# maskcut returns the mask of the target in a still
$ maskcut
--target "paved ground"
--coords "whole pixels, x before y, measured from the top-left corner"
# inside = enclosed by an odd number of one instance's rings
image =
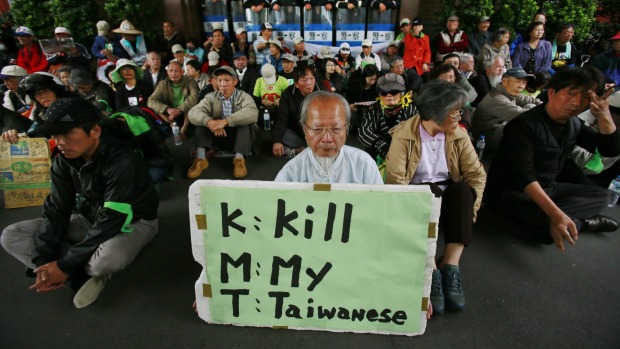
[[[181,178],[189,163],[190,141],[171,149],[179,160],[175,180],[161,185],[160,233],[128,269],[114,276],[98,300],[87,308],[77,310],[72,306],[70,289],[42,295],[27,291],[32,281],[24,276],[24,267],[6,253],[0,252],[0,348],[254,348],[528,348],[619,348],[620,291],[620,236],[618,232],[598,235],[582,234],[576,246],[562,253],[550,246],[531,245],[521,240],[510,222],[485,209],[481,210],[474,232],[474,242],[466,249],[461,265],[468,308],[460,313],[448,313],[431,319],[423,336],[412,337],[247,328],[205,324],[191,310],[194,283],[201,269],[191,256],[187,202],[187,190],[192,181]],[[272,180],[286,160],[260,155],[248,159],[249,180]],[[232,159],[222,158],[213,160],[201,179],[232,178]],[[40,207],[10,210],[0,209],[0,228],[14,222],[40,215]],[[620,220],[620,209],[616,208],[604,212]]]

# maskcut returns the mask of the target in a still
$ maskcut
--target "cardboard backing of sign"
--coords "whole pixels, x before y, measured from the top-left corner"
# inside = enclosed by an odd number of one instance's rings
[[[51,180],[50,173],[51,161],[49,155],[49,148],[47,140],[43,138],[19,138],[17,142],[12,144],[8,142],[0,140],[0,190],[4,191],[5,208],[13,208],[42,205],[45,198],[49,193]]]
[[[204,267],[195,285],[198,315],[209,323],[305,330],[391,334],[412,336],[424,334],[437,239],[437,225],[441,200],[433,196],[427,187],[341,184],[277,183],[277,182],[198,180],[189,189],[189,203],[192,249],[195,260]]]

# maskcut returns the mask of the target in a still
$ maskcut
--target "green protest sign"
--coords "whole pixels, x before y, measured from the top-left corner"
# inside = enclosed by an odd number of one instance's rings
[[[430,274],[428,269],[429,223],[432,207],[432,195],[428,192],[384,191],[388,186],[343,186],[344,191],[333,185],[329,191],[314,191],[312,185],[288,185],[260,182],[231,182],[235,187],[220,186],[225,181],[200,181],[191,188],[199,202],[194,207],[203,214],[193,234],[202,235],[203,241],[194,247],[195,255],[202,248],[205,271],[197,286],[197,298],[199,313],[204,309],[201,317],[210,322],[242,325],[403,334],[419,334],[425,327],[425,285]]]

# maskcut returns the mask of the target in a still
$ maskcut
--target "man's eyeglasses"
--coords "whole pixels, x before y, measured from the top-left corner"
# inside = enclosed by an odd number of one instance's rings
[[[385,96],[389,95],[396,96],[396,95],[401,93],[403,91],[397,90],[393,90],[389,91],[382,91],[380,92],[381,96],[385,97]]]
[[[453,112],[454,113],[447,115],[455,121],[459,122],[462,118],[462,114],[463,116],[464,110],[462,109],[458,109],[457,111]]]
[[[305,125],[306,130],[309,135],[314,137],[321,136],[321,137],[328,133],[333,136],[338,136],[347,130],[348,124],[343,127],[321,128],[313,128],[308,125]]]
[[[400,27],[403,28],[401,27],[406,27],[410,25],[411,24],[404,23],[403,25],[402,23]]]

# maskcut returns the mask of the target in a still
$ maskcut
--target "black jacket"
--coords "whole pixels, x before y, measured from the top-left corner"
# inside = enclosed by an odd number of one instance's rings
[[[508,190],[522,192],[525,187],[531,183],[537,181],[543,189],[548,189],[555,183],[556,179],[564,167],[574,146],[578,145],[593,153],[596,147],[602,156],[617,156],[620,152],[620,134],[617,129],[613,134],[604,135],[589,127],[585,127],[580,119],[576,117],[571,118],[566,124],[562,125],[553,121],[547,113],[544,104],[536,107],[518,116],[507,124],[504,129],[498,152],[490,168],[484,199],[501,200]]]
[[[143,79],[146,84],[150,86],[151,90],[154,91],[157,86],[157,84],[161,81],[166,79],[167,75],[166,70],[162,68],[158,71],[157,78],[157,83],[153,84],[153,80],[149,69],[144,70],[143,73]]]
[[[304,97],[299,89],[298,90],[294,84],[285,89],[281,96],[280,102],[277,113],[275,117],[274,124],[272,128],[272,133],[273,143],[281,143],[287,128],[293,131],[303,139],[304,135],[303,130],[299,122],[300,120],[301,105],[305,97]],[[312,92],[319,90],[318,84]]]
[[[129,216],[105,205],[111,203],[129,204],[132,212],[131,223],[141,219],[152,220],[157,218],[158,197],[144,164],[131,149],[120,144],[104,130],[101,135],[100,143],[90,162],[86,163],[84,158],[68,159],[61,155],[54,159],[51,170],[51,191],[44,203],[43,212],[44,221],[39,232],[35,237],[32,258],[33,263],[38,266],[55,261],[63,272],[70,275],[87,262],[100,244],[119,234],[131,234],[131,232],[120,232]],[[61,255],[61,247],[67,231],[71,214],[74,208],[93,224],[82,241],[74,245],[65,253]]]
[[[26,132],[29,128],[32,123],[33,122],[29,119],[16,112],[6,108],[0,104],[0,132],[4,132],[10,130],[15,129],[19,132]]]
[[[255,67],[248,66],[243,76],[243,79],[239,80],[239,84],[235,87],[253,96],[254,89],[256,82],[260,76],[259,72]]]

